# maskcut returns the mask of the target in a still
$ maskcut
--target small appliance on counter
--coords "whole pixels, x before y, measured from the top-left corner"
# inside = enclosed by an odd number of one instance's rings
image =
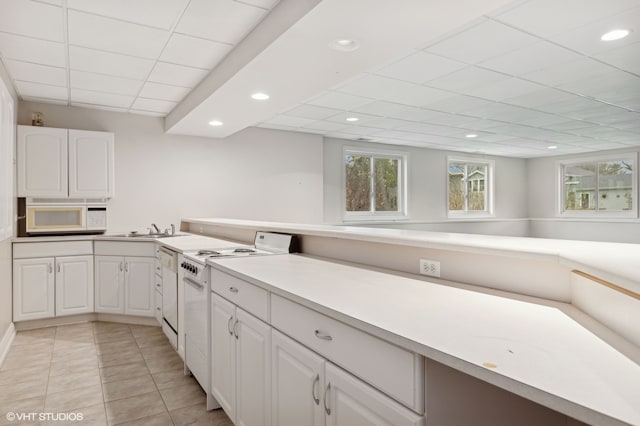
[[[104,233],[107,228],[107,205],[105,200],[97,200],[71,199],[67,200],[53,199],[18,198],[18,236],[77,234],[95,234]]]

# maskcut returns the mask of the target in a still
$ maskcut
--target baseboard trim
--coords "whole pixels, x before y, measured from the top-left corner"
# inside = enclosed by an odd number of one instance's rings
[[[16,334],[16,330],[14,324],[10,323],[4,335],[0,341],[0,367],[2,367],[4,361],[9,351],[12,342]]]
[[[97,321],[114,322],[136,325],[160,326],[154,317],[143,317],[114,314],[92,313],[82,314],[51,318],[25,321],[22,321],[15,324],[15,327],[18,331],[57,326],[73,324],[85,322],[93,322]]]

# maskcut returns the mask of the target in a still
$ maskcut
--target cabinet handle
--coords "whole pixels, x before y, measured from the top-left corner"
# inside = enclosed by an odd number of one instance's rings
[[[238,319],[236,319],[234,324],[233,327],[234,337],[235,335],[236,341],[239,337],[239,336],[237,332]]]
[[[57,272],[60,273],[61,271],[61,264],[59,263],[57,263]]]
[[[120,262],[120,270],[122,273],[123,269],[123,263],[125,262]]]
[[[53,268],[51,262],[48,266],[49,271],[50,275],[53,271]]]
[[[228,324],[228,330],[230,335],[233,335],[233,332],[231,324],[233,320],[233,316],[232,315],[229,319]]]
[[[325,389],[323,397],[323,401],[324,409],[327,415],[330,415],[331,413],[331,409],[328,407],[327,402],[327,396],[331,386],[330,383],[328,383],[326,388]]]
[[[128,262],[125,262],[125,272],[128,272],[129,270]]]
[[[238,288],[232,286],[228,288],[230,289],[229,290],[233,293],[237,293],[239,292]]]
[[[316,385],[319,384],[319,374],[317,374],[312,384],[312,397],[316,405],[319,405],[320,400],[318,399],[320,398],[316,397]]]
[[[159,307],[155,308],[159,311],[162,309]]]
[[[321,330],[315,330],[315,333],[314,333],[316,337],[323,340],[332,341],[332,337],[329,335],[320,331]]]

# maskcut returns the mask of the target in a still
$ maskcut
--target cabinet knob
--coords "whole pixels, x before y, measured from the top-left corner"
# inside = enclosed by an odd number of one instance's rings
[[[229,291],[231,291],[233,293],[237,293],[239,292],[238,288],[231,286],[230,288],[229,286]]]
[[[315,334],[316,337],[323,340],[332,341],[332,336],[329,335],[319,330],[315,330],[314,334]]]
[[[316,405],[319,405],[320,400],[316,395],[316,385],[319,384],[319,378],[320,380],[319,374],[317,374],[312,384],[312,397]]]
[[[323,401],[324,409],[327,415],[329,415],[331,414],[331,410],[328,406],[327,401],[327,396],[331,386],[330,383],[328,383],[326,388],[325,389],[323,397]]]

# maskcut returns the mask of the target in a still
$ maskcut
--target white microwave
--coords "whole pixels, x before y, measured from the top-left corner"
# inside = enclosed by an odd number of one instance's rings
[[[26,234],[92,233],[100,233],[106,231],[107,226],[107,212],[106,205],[58,204],[31,205],[27,204],[26,209]]]

